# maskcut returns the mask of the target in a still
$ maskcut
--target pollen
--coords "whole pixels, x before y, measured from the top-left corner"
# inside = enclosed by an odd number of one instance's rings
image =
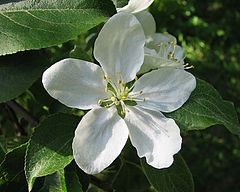
[[[119,115],[123,118],[124,118],[127,111],[128,111],[127,106],[133,106],[137,105],[137,100],[134,100],[136,99],[128,94],[133,90],[133,89],[138,78],[136,76],[135,78],[132,82],[126,83],[125,83],[121,80],[115,81],[117,82],[112,82],[111,79],[104,76],[104,79],[107,81],[105,89],[105,92],[109,93],[111,96],[107,98],[101,99],[98,102],[98,103],[101,107],[108,108],[115,106],[117,110]],[[138,96],[142,94],[142,92],[139,93],[135,96]]]

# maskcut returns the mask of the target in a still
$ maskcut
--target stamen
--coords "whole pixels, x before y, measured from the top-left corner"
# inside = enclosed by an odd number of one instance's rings
[[[105,76],[107,81],[107,85],[108,87],[108,84],[110,84],[112,88],[113,88],[116,93],[117,93],[117,86],[112,82],[110,78]],[[110,91],[112,94],[113,92],[114,91],[110,90],[107,86],[108,91]],[[116,95],[115,92],[114,95]]]
[[[112,101],[111,99],[100,99],[98,102],[98,104],[103,104],[101,103]]]
[[[120,102],[118,100],[113,103],[118,106],[119,104],[120,106]]]
[[[141,91],[138,93],[132,94],[131,97],[135,97],[139,96],[143,94],[143,91]]]
[[[189,64],[190,63],[186,63],[184,66],[183,64],[184,68],[184,69],[188,70],[186,69],[190,69],[194,68],[194,66]]]
[[[116,97],[111,96],[113,97],[109,98],[112,99],[110,100],[114,102],[117,101]]]
[[[130,112],[125,103],[123,102],[121,102],[121,103],[123,107],[124,112],[126,115],[126,112]]]
[[[100,100],[99,98],[98,103],[100,106],[103,102],[103,100],[101,99]]]
[[[137,75],[135,78],[135,82],[132,84],[130,88],[128,88],[128,92],[131,92],[135,86],[135,84],[138,79]]]
[[[122,101],[121,100],[122,109],[123,107],[123,112],[126,113],[126,106],[124,102]]]
[[[135,101],[138,102],[136,101],[141,102],[145,102],[146,99],[145,98],[141,99],[136,97],[133,97],[132,96],[127,99],[129,100]]]
[[[112,103],[107,105],[104,107],[108,108],[114,105],[116,103]]]
[[[134,99],[134,101],[139,102],[145,102],[146,99],[144,98],[142,99]]]
[[[176,59],[176,61],[180,63],[184,63],[184,61],[186,57],[185,55],[182,59]]]

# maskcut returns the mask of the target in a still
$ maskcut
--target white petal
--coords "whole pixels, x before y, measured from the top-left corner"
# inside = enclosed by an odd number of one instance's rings
[[[158,48],[160,44],[163,43],[171,43],[176,44],[177,42],[176,38],[172,35],[167,33],[154,33],[152,36],[152,43],[156,46],[157,44]]]
[[[151,13],[146,11],[142,11],[140,12],[135,14],[135,15],[139,21],[141,23],[146,37],[153,35],[156,31],[156,24],[154,19]]]
[[[156,53],[160,56],[166,58],[168,58],[168,53],[171,51],[173,51],[173,45],[177,43],[177,41],[175,37],[169,34],[159,33],[155,33],[150,37],[152,38],[148,38],[145,47],[147,47],[149,49],[155,50]]]
[[[183,48],[182,47],[177,45],[174,52],[174,59],[183,64],[184,62],[185,53]]]
[[[115,108],[109,108],[111,109],[99,108],[93,109],[85,115],[79,124],[75,132],[75,136],[72,145],[74,158],[79,167],[85,172],[89,174],[95,174],[100,172],[111,164],[117,157],[121,152],[128,138],[128,129],[123,119],[120,118],[116,112]]]
[[[134,79],[137,72],[140,68],[143,63],[144,57],[144,50],[145,38],[143,30],[139,22],[136,17],[130,14],[124,13],[118,13],[109,19],[102,29],[95,43],[94,55],[101,65],[107,76],[111,78],[115,83],[119,80],[121,80],[126,83]]]
[[[46,70],[43,75],[42,80],[44,87],[51,96],[66,105],[73,108],[86,109],[90,109],[94,107],[98,106],[98,100],[106,98],[107,96],[105,92],[104,78],[104,74],[101,68],[95,64],[80,60],[74,59],[65,59],[56,63]]]
[[[151,70],[157,69],[161,67],[172,67],[182,69],[184,69],[184,52],[183,48],[175,44],[177,42],[175,37],[169,34],[157,33],[156,33],[151,36],[152,37],[147,39],[147,42],[145,48],[145,52],[144,63],[141,67],[140,72],[139,70],[138,74],[142,74],[147,72]],[[173,59],[169,59],[169,54],[173,53]]]
[[[148,72],[148,71],[157,69],[161,67],[172,67],[182,69],[184,69],[184,66],[182,62],[178,62],[173,60],[162,58],[164,57],[160,57],[154,49],[148,49],[146,46],[145,49],[145,53],[144,62],[139,71],[138,74],[142,74]],[[178,52],[179,54],[180,56],[180,52]]]
[[[196,81],[195,77],[191,74],[185,71],[180,69],[168,68],[160,68],[160,69],[152,71],[144,75],[137,81],[133,90],[129,96],[138,94],[141,90],[142,94],[136,97],[139,100],[144,100],[136,103],[147,108],[159,110],[163,112],[171,112],[181,107],[185,103],[196,86]]]
[[[180,135],[180,131],[178,127],[175,123],[173,119],[169,119],[165,117],[159,112],[138,107],[131,107],[128,112],[126,116],[125,120],[129,129],[129,133],[131,141],[137,150],[138,156],[141,157],[146,157],[147,163],[152,166],[159,169],[162,168],[166,168],[170,166],[173,162],[173,155],[177,153],[181,148],[182,139]]]
[[[144,10],[148,8],[154,1],[155,0],[129,0],[128,5],[125,6],[121,8],[118,8],[117,11],[120,12],[136,13]]]

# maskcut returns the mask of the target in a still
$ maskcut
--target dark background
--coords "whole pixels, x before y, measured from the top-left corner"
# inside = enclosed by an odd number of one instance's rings
[[[238,113],[238,118],[240,115],[240,54],[240,37],[239,33],[240,25],[240,1],[236,0],[205,0],[201,1],[195,0],[156,0],[150,11],[154,16],[157,23],[157,32],[168,32],[178,38],[178,43],[183,46],[186,52],[186,61],[194,66],[194,70],[190,70],[198,77],[210,82],[220,93],[224,99],[233,101]],[[182,150],[182,154],[191,169],[194,178],[196,191],[199,192],[223,192],[227,191],[240,192],[240,146],[239,137],[230,134],[224,127],[218,126],[214,126],[204,131],[187,133],[184,138],[184,144]]]

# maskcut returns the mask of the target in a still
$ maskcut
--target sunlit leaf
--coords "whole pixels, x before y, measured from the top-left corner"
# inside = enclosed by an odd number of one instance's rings
[[[192,94],[188,101],[178,110],[172,113],[167,115],[175,120],[182,130],[186,131],[195,130],[199,130],[204,129],[217,124],[224,125],[231,133],[235,134],[240,135],[240,126],[236,112],[233,103],[223,100],[220,95],[213,86],[202,80],[197,80],[197,87]]]
[[[29,187],[29,190],[31,190],[33,186],[34,180],[38,177],[44,176],[52,174],[68,165],[73,159],[72,150],[72,141],[76,127],[80,120],[80,118],[75,116],[64,114],[58,114],[49,117],[40,124],[36,129],[31,138],[28,146],[27,151],[25,162],[25,172]]]
[[[60,0],[56,1],[42,0],[30,0],[28,1],[23,1],[5,4],[0,4],[0,55],[10,54],[25,50],[34,49],[38,49],[60,44],[69,40],[77,37],[80,33],[85,32],[91,28],[107,20],[107,18],[115,13],[115,8],[111,0]]]

